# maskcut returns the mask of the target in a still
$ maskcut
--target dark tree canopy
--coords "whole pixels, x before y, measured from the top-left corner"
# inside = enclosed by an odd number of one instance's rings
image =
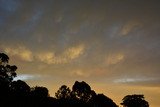
[[[117,103],[114,103],[112,99],[109,98],[103,94],[98,94],[92,98],[91,103],[93,107],[119,107],[115,104]]]
[[[12,92],[16,93],[18,95],[24,94],[28,94],[30,91],[30,86],[28,86],[26,82],[19,80],[11,82],[9,86],[11,91]]]
[[[4,79],[9,82],[10,82],[14,79],[13,78],[17,76],[16,72],[17,68],[17,66],[13,65],[9,65],[8,62],[9,62],[9,58],[6,54],[2,53],[0,53],[0,78]]]
[[[118,107],[113,101],[113,100],[102,94],[96,94],[94,90],[91,90],[91,87],[85,82],[84,81],[80,82],[76,81],[73,86],[71,91],[66,85],[62,85],[59,89],[55,94],[56,98],[60,101],[60,106],[63,107],[83,107],[81,106],[86,107]]]
[[[85,101],[86,101],[86,102],[90,100],[92,96],[92,91],[90,86],[85,82],[84,81],[80,82],[76,81],[73,86],[72,89],[72,96],[80,100]]]
[[[6,54],[2,53],[0,53],[0,62],[3,63],[8,63],[9,62],[9,58]]]
[[[145,95],[139,95],[133,94],[135,95],[128,95],[126,96],[121,100],[124,101],[120,104],[126,107],[149,107],[149,105],[147,101],[145,101],[144,96]]]
[[[70,88],[65,85],[62,85],[59,89],[55,94],[55,97],[58,99],[70,99],[71,97],[71,90],[69,89]]]
[[[49,93],[47,88],[45,87],[35,86],[37,87],[33,87],[31,90],[31,93],[33,96],[34,97],[44,98],[49,96]]]

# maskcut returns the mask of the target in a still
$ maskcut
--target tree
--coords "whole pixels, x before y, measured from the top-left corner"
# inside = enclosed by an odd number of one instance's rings
[[[59,89],[55,94],[56,98],[59,99],[69,99],[71,96],[70,97],[71,91],[72,90],[68,89],[70,88],[65,85],[62,85]]]
[[[37,87],[33,87],[31,90],[31,93],[32,97],[41,98],[39,99],[43,98],[41,99],[49,97],[49,93],[47,88],[45,87],[35,86]]]
[[[112,102],[114,101],[103,94],[98,94],[94,96],[90,102],[90,105],[93,107],[119,107],[115,104],[117,103]]]
[[[17,68],[18,67],[14,65],[10,66],[12,65],[8,65],[9,59],[9,58],[6,54],[2,53],[0,53],[0,77],[1,79],[5,79],[6,81],[10,82],[14,79],[13,78],[17,76],[16,72]]]
[[[29,94],[30,90],[30,86],[28,86],[28,84],[23,81],[19,80],[11,82],[9,86],[10,90],[14,95],[19,96],[25,96]]]
[[[6,54],[2,53],[0,53],[0,64],[1,64],[5,65],[3,64],[8,63],[9,59],[9,58]]]
[[[125,107],[149,107],[149,105],[147,101],[145,101],[144,96],[145,95],[139,95],[133,94],[135,95],[129,95],[125,96],[122,100],[123,102],[120,104],[123,105]]]
[[[48,103],[51,103],[48,101],[49,95],[49,93],[47,88],[45,87],[40,86],[36,86],[36,87],[31,88],[30,96],[31,106],[34,107],[44,107],[48,105]]]
[[[72,97],[76,98],[77,99],[82,101],[87,102],[92,98],[92,93],[93,93],[90,86],[85,82],[84,81],[80,82],[76,81],[73,86],[72,89]]]

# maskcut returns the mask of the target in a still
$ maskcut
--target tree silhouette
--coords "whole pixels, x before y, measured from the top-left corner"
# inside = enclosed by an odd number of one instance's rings
[[[92,91],[90,86],[85,82],[84,81],[80,82],[76,81],[73,86],[72,89],[72,97],[77,98],[75,99],[81,100],[87,102],[91,99],[92,95]]]
[[[65,85],[62,85],[59,89],[55,94],[55,97],[58,99],[70,99],[71,95],[71,90],[69,89],[70,88]]]
[[[114,101],[103,94],[97,94],[97,95],[93,97],[90,103],[92,107],[119,107],[113,102]]]
[[[9,59],[9,58],[6,54],[2,53],[0,53],[0,64],[1,64],[5,65],[3,64],[8,63]]]
[[[31,88],[31,93],[33,97],[44,98],[48,97],[49,96],[48,89],[45,87],[36,86],[36,87]]]
[[[17,68],[15,65],[11,66],[12,65],[8,65],[9,59],[9,58],[6,54],[2,53],[0,53],[0,78],[7,80],[6,81],[10,82],[14,79],[13,78],[17,76],[16,72]]]
[[[125,107],[149,107],[149,105],[147,101],[145,101],[144,96],[145,95],[139,95],[133,94],[135,95],[129,95],[125,96],[122,100],[123,102],[120,104],[123,105]]]
[[[10,90],[14,95],[19,96],[27,96],[30,92],[30,86],[28,86],[28,84],[23,81],[19,80],[11,82],[9,86]]]

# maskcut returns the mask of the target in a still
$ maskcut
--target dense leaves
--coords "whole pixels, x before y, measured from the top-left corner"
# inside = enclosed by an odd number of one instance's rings
[[[55,97],[58,99],[70,99],[71,97],[71,90],[69,89],[70,88],[65,85],[62,85],[59,89],[55,94]]]
[[[81,100],[85,102],[87,102],[91,99],[92,95],[92,91],[90,86],[85,82],[84,81],[80,82],[76,81],[72,88],[73,92],[72,90],[72,96],[76,98],[77,99]]]
[[[139,95],[133,94],[135,95],[129,95],[125,96],[122,100],[124,101],[122,103],[120,103],[126,107],[149,107],[149,105],[147,101],[145,101],[144,96],[145,95]]]
[[[8,63],[9,62],[9,58],[6,54],[2,53],[0,53],[0,60],[1,64]]]
[[[15,65],[10,65],[8,64],[9,60],[9,58],[6,54],[2,53],[0,53],[0,78],[4,78],[6,81],[10,82],[14,79],[13,78],[17,76],[16,72],[17,68]]]

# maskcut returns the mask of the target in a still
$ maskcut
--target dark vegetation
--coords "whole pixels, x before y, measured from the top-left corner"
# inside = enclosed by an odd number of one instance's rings
[[[113,102],[114,101],[103,94],[98,94],[93,90],[91,88],[87,83],[83,81],[81,82],[76,81],[71,89],[65,85],[62,85],[59,89],[55,94],[55,97],[53,97],[49,96],[48,88],[44,87],[35,86],[37,87],[31,87],[25,82],[21,80],[13,81],[14,77],[18,76],[17,75],[15,71],[16,71],[17,67],[14,65],[10,65],[8,64],[9,60],[9,58],[6,54],[2,53],[0,53],[0,107],[119,107]],[[124,101],[120,104],[126,107],[149,107],[149,106],[148,102],[144,100],[144,96],[142,95],[127,95],[121,100]]]

